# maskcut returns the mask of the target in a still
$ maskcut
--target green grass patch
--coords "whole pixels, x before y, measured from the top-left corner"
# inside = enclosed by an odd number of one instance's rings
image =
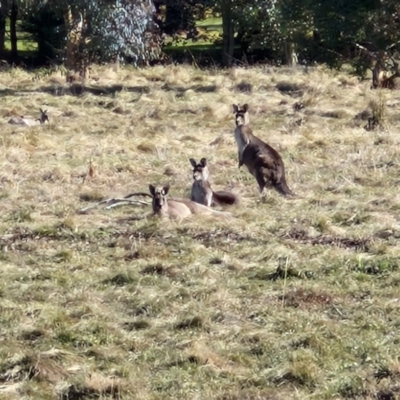
[[[202,20],[196,21],[196,26],[200,27],[209,28],[215,28],[215,30],[221,29],[222,25],[222,18],[220,17],[212,17]]]

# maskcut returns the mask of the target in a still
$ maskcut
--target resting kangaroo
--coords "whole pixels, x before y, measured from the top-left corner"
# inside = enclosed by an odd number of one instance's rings
[[[44,110],[40,109],[41,117],[36,119],[32,117],[28,116],[24,117],[25,116],[16,116],[11,118],[8,122],[8,123],[13,124],[25,126],[34,126],[42,124],[44,124],[46,121],[49,122],[49,119],[47,114],[47,110],[43,111]]]
[[[175,218],[183,219],[193,214],[204,214],[224,216],[231,216],[230,213],[218,211],[192,201],[188,199],[178,198],[174,198],[168,199],[167,197],[170,187],[169,185],[155,187],[154,185],[149,185],[150,192],[153,197],[152,206],[154,214],[158,215],[162,217]]]
[[[190,158],[190,162],[193,167],[193,177],[194,181],[192,185],[191,194],[191,200],[197,203],[210,207],[213,205],[231,205],[239,203],[236,195],[227,191],[213,191],[208,180],[209,176],[209,171],[206,158],[202,158],[198,164],[193,158]]]
[[[235,132],[235,139],[238,147],[239,169],[242,165],[246,165],[247,169],[256,179],[259,186],[260,195],[264,189],[274,187],[281,195],[295,195],[289,188],[286,182],[284,164],[282,159],[277,151],[257,137],[253,135],[252,131],[249,125],[248,105],[244,104],[242,107],[238,105],[233,105],[233,110],[235,114],[236,127]]]

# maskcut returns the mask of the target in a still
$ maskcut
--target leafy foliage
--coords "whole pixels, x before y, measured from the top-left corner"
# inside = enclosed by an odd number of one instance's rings
[[[325,62],[338,69],[344,63],[350,62],[359,76],[363,76],[373,63],[360,49],[364,47],[374,52],[383,51],[389,56],[398,51],[400,40],[400,3],[396,0],[356,0],[352,2],[322,0],[317,2],[310,0],[144,0],[32,0],[18,3],[24,30],[32,33],[39,46],[39,51],[42,59],[58,59],[64,61],[67,53],[66,48],[76,30],[80,34],[74,51],[89,62],[118,60],[140,65],[159,57],[161,53],[161,33],[165,33],[176,40],[197,39],[199,34],[195,23],[211,10],[216,15],[223,17],[223,53],[232,57],[233,41],[241,46],[241,50],[246,53],[259,49],[276,61],[287,58],[289,48],[296,52],[299,60]],[[165,8],[165,18],[156,20],[156,15],[160,15],[160,6]],[[68,13],[72,15],[71,20],[65,21]]]
[[[160,38],[158,27],[153,18],[155,10],[153,0],[78,0],[70,1],[48,0],[49,1],[37,0],[25,4],[20,13],[24,30],[33,34],[34,38],[39,42],[39,47],[47,57],[54,58],[57,54],[60,59],[65,59],[65,43],[78,35],[79,52],[90,61],[108,61],[112,59],[127,61],[136,65],[140,64],[157,57],[160,52]],[[69,12],[72,16],[72,22],[65,19]]]
[[[357,43],[365,43],[379,50],[393,52],[400,41],[400,3],[395,0],[382,1],[378,0],[358,0],[351,2],[334,2],[327,0],[316,2],[309,0],[256,0],[248,1],[238,0],[232,2],[233,16],[237,34],[236,41],[241,43],[244,50],[250,50],[256,48],[268,48],[274,51],[276,58],[280,58],[282,54],[282,46],[288,42],[293,43],[302,58],[326,62],[332,66],[338,67],[345,62],[351,61],[361,74],[363,72],[360,66],[361,58],[356,46]]]
[[[59,49],[63,48],[66,34],[62,17],[56,13],[54,9],[50,4],[46,3],[47,4],[39,4],[35,12],[32,12],[31,6],[24,7],[20,7],[19,14],[21,21],[21,26],[22,30],[32,35],[32,39],[38,43],[38,58],[40,63],[45,63],[50,59],[51,61],[60,57]]]
[[[92,45],[95,49],[103,49],[100,53],[102,59],[108,59],[117,58],[123,61],[129,61],[136,65],[155,58],[159,55],[160,47],[160,38],[158,32],[158,28],[153,18],[155,10],[152,0],[116,0],[114,4],[96,10],[98,13],[97,23],[94,29],[94,34]]]
[[[394,45],[400,41],[400,7],[397,1],[387,1],[383,2],[374,0],[349,2],[341,4],[327,1],[322,2],[320,7],[314,7],[314,29],[318,32],[320,48],[327,61],[334,65],[335,63],[350,60],[359,75],[364,75],[366,67],[370,67],[370,60],[366,60],[356,47],[357,42],[366,46],[373,52],[383,52],[396,50]]]

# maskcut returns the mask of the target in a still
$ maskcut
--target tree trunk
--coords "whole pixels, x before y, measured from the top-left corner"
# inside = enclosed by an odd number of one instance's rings
[[[284,44],[284,49],[286,61],[286,64],[289,66],[296,66],[298,62],[297,54],[296,53],[294,49],[294,43],[292,42],[286,41]]]
[[[75,71],[75,49],[76,47],[74,42],[72,33],[73,21],[72,11],[70,5],[67,11],[64,16],[64,20],[66,35],[66,46],[65,65],[68,71]]]
[[[222,36],[223,42],[222,65],[225,67],[230,67],[232,64],[233,55],[234,51],[234,31],[231,0],[221,0],[221,4],[222,24],[223,31]]]
[[[10,30],[11,52],[11,59],[12,61],[16,61],[18,57],[17,39],[17,35],[16,26],[18,15],[18,6],[16,0],[13,0],[11,5],[10,22]]]
[[[6,21],[8,10],[8,0],[1,0],[0,3],[0,57],[4,58],[6,54],[5,44],[6,28]]]
[[[83,77],[86,75],[86,65],[83,59],[82,46],[84,42],[83,33],[84,23],[84,19],[82,14],[80,14],[80,21],[77,21],[77,18],[74,17],[71,7],[69,6],[67,11],[64,16],[64,21],[66,29],[66,54],[65,65],[67,70],[77,72]]]
[[[245,35],[245,32],[243,28],[242,29],[238,31],[236,38],[236,43],[240,44],[241,51],[243,55],[247,56],[250,44],[250,42],[248,39],[244,39]]]

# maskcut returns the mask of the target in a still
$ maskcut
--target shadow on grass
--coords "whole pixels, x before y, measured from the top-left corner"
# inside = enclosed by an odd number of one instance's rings
[[[150,92],[150,88],[147,86],[126,86],[115,84],[117,85],[105,86],[89,86],[81,84],[74,84],[70,86],[56,85],[40,87],[36,89],[0,89],[0,96],[17,96],[23,93],[45,93],[57,96],[79,96],[88,93],[99,96],[114,96],[118,92],[124,91],[133,93],[146,94]]]
[[[200,43],[183,46],[175,45],[177,46],[164,46],[163,50],[170,62],[178,64],[191,64],[201,68],[219,68],[223,67],[222,62],[223,49],[221,44],[217,43]],[[251,65],[265,62],[267,60],[271,60],[274,54],[272,50],[260,48],[254,48],[250,51],[244,51],[240,45],[235,45],[233,55],[233,64],[238,65]]]
[[[78,81],[70,85],[66,85],[62,83],[56,83],[32,89],[9,89],[11,88],[0,89],[0,96],[18,96],[24,93],[47,93],[54,96],[78,96],[89,93],[96,96],[108,96],[113,97],[116,93],[124,91],[134,93],[143,94],[147,94],[151,91],[149,86],[127,86],[120,84],[116,84],[108,86],[92,85],[87,85]],[[163,49],[166,55],[166,60],[159,62],[159,61],[154,64],[191,64],[204,69],[220,68],[222,65],[221,61],[222,55],[222,48],[219,44],[206,43],[187,46],[167,46]],[[186,91],[191,90],[198,93],[213,93],[218,91],[217,85],[191,85],[187,87],[175,86],[164,84],[161,89],[167,91],[175,91],[178,96],[182,96]],[[31,51],[19,52],[19,61],[12,65],[19,65],[29,70],[33,70],[39,67],[43,67],[43,63],[39,63],[38,57]],[[252,52],[252,58],[245,56],[245,63],[250,64],[263,60],[267,57],[266,51],[256,51]],[[242,63],[243,53],[237,45],[233,57],[238,63]],[[243,92],[251,92],[251,87],[247,84],[240,84],[236,87],[236,91]],[[10,62],[7,67],[10,68],[12,64]]]
[[[74,84],[70,86],[63,86],[61,83],[49,86],[44,86],[34,89],[0,89],[0,96],[18,96],[24,93],[46,93],[57,97],[66,96],[80,96],[88,93],[97,96],[113,97],[115,94],[123,91],[132,93],[143,94],[147,94],[151,91],[149,86],[126,86],[118,84],[109,86],[89,86],[81,84]],[[165,91],[174,91],[178,96],[182,96],[187,90],[192,90],[198,93],[213,93],[218,91],[218,87],[215,85],[205,85],[183,87],[179,86],[173,86],[166,84],[160,88]]]
[[[161,87],[162,90],[167,91],[174,91],[178,94],[182,94],[186,92],[188,90],[192,90],[198,93],[213,93],[217,91],[219,86],[215,85],[203,85],[186,87],[178,86],[174,86],[167,84],[166,84]]]

